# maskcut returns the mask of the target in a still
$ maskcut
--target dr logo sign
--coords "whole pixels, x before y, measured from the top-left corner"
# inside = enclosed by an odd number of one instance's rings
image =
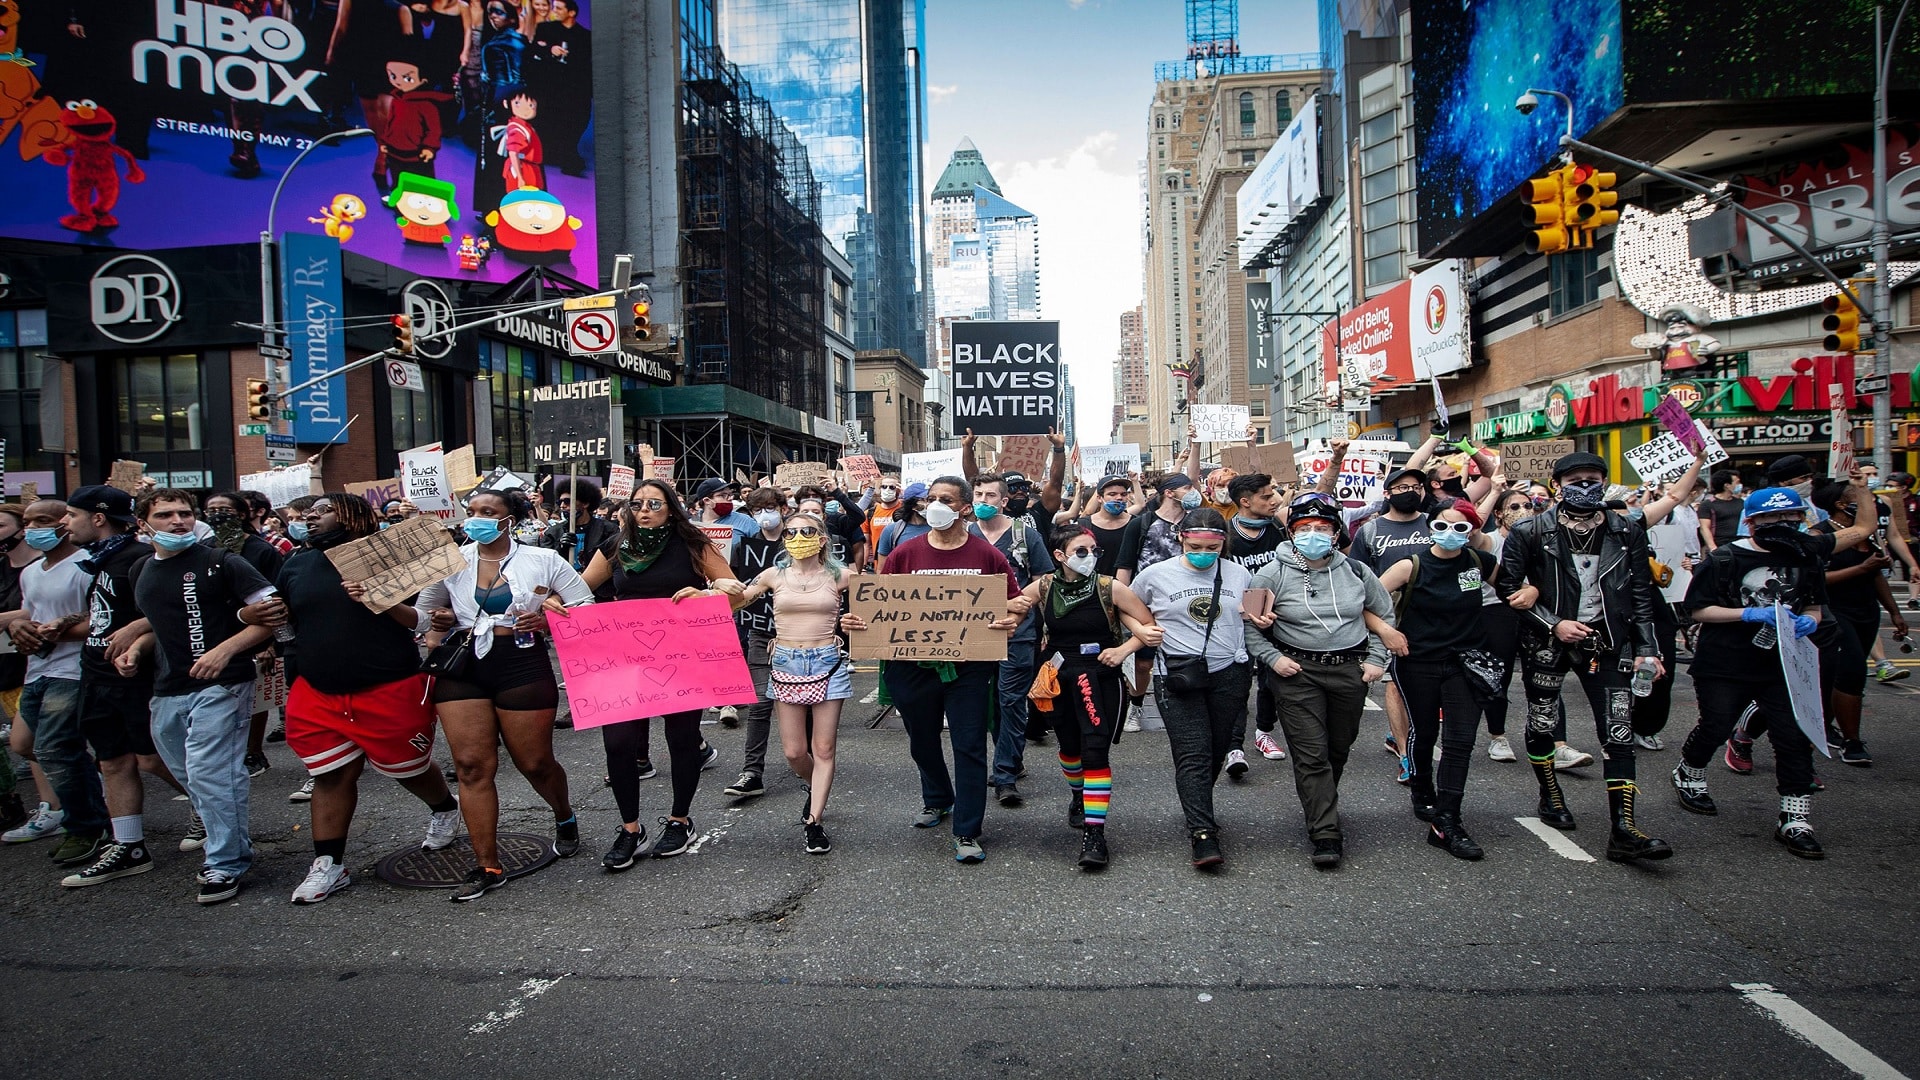
[[[180,319],[182,295],[178,279],[166,264],[146,255],[128,255],[105,262],[90,279],[90,318],[99,333],[113,340],[128,344],[141,344],[161,337]]]
[[[278,106],[296,103],[314,113],[323,111],[311,95],[312,83],[326,73],[317,68],[293,72],[285,65],[305,57],[308,46],[303,34],[289,21],[268,15],[250,19],[244,12],[192,0],[154,0],[156,38],[137,42],[130,53],[134,81],[147,85],[158,78],[175,90],[188,90],[190,78],[202,94]]]

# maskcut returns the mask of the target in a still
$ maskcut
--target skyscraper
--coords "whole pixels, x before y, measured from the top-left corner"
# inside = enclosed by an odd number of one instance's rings
[[[924,134],[924,0],[718,0],[722,49],[805,145],[821,191],[821,230],[853,263],[852,332],[859,350],[898,349],[923,363],[925,334],[922,326]]]
[[[1005,198],[970,138],[962,140],[936,184],[931,202],[932,325],[927,350],[939,370],[950,371],[951,322],[957,319],[1019,320],[1041,318],[1039,275],[1039,224],[1037,216]]]

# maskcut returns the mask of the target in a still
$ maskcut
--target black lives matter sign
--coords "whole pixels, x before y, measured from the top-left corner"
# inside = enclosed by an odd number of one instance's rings
[[[977,435],[1043,434],[1061,427],[1058,404],[1060,392],[1059,323],[1051,321],[957,321],[952,324],[953,426],[958,431],[970,430]]]
[[[534,388],[530,392],[533,461],[536,465],[585,460],[610,460],[612,441],[612,384],[610,378]]]

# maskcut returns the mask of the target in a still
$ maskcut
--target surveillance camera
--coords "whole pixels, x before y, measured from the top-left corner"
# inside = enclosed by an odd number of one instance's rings
[[[1515,107],[1523,116],[1529,115],[1538,107],[1539,101],[1536,95],[1530,91],[1524,93],[1516,100]]]

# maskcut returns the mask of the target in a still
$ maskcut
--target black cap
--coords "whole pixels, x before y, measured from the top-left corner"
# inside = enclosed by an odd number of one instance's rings
[[[1786,486],[1786,482],[1813,475],[1813,468],[1808,459],[1801,455],[1795,454],[1780,458],[1767,466],[1766,475],[1769,486]]]
[[[134,500],[130,494],[121,489],[105,485],[89,485],[76,490],[67,500],[68,506],[90,513],[101,513],[114,520],[126,523],[135,520]]]
[[[1116,484],[1122,485],[1131,488],[1132,481],[1129,477],[1117,474],[1103,477],[1094,490],[1101,491]]]
[[[1599,470],[1603,477],[1610,475],[1606,462],[1598,456],[1588,452],[1575,452],[1562,456],[1553,464],[1552,479],[1557,482],[1562,475],[1575,470],[1590,468]]]
[[[1003,474],[1002,478],[1008,492],[1011,493],[1020,488],[1026,488],[1032,486],[1029,478],[1022,473],[1015,471],[1010,471]]]
[[[693,500],[697,501],[708,498],[720,492],[730,490],[727,481],[717,478],[711,478],[701,482],[695,490]]]
[[[1400,468],[1388,474],[1383,485],[1383,490],[1391,487],[1405,477],[1414,476],[1418,478],[1424,490],[1428,482],[1428,474],[1424,470],[1417,468]]]

